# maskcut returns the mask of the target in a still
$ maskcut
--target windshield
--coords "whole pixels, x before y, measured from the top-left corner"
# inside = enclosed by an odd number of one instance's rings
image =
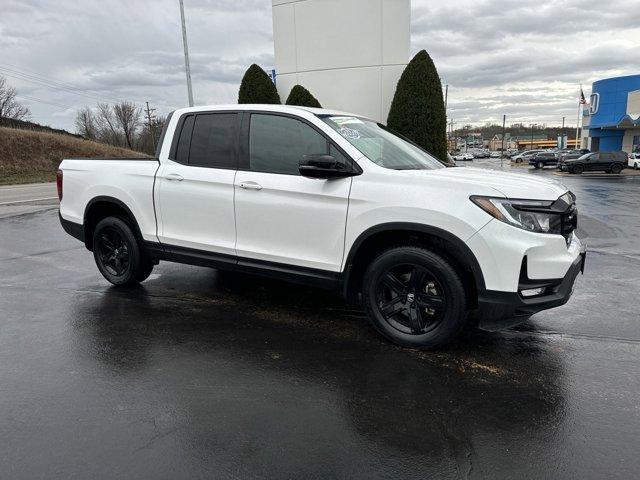
[[[364,155],[379,166],[386,168],[398,170],[427,170],[445,168],[438,160],[416,145],[394,133],[381,124],[368,120],[350,116],[327,116],[321,118]]]

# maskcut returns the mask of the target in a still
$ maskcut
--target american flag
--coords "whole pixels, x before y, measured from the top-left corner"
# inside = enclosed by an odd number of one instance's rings
[[[582,105],[586,105],[587,103],[586,99],[585,98],[584,93],[581,86],[580,91],[580,104]]]

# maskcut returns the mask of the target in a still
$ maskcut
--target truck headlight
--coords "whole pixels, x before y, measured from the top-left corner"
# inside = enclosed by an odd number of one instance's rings
[[[469,198],[477,205],[496,219],[522,229],[533,232],[555,234],[562,234],[562,215],[551,208],[554,202],[550,201],[528,200],[515,200],[503,198],[476,196],[473,196]]]

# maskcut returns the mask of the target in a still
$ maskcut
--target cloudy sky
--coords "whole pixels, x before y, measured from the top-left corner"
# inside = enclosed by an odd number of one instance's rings
[[[449,83],[449,116],[460,126],[466,123],[500,122],[505,113],[509,123],[532,122],[558,125],[566,115],[568,125],[575,124],[579,83],[588,95],[591,81],[604,77],[640,73],[640,13],[637,0],[447,0],[412,0],[412,53],[425,48],[433,57],[444,83]],[[132,100],[142,105],[146,100],[162,114],[187,104],[178,0],[0,0],[0,74],[18,88],[22,101],[30,107],[34,121],[72,130],[76,109],[102,101]],[[194,90],[196,104],[235,103],[239,82],[247,66],[255,62],[267,69],[273,68],[271,0],[185,0]]]

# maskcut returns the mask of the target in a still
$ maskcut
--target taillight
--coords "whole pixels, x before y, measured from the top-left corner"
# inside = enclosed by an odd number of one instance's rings
[[[59,168],[56,173],[56,180],[57,190],[59,201],[61,201],[63,197],[63,171]]]

